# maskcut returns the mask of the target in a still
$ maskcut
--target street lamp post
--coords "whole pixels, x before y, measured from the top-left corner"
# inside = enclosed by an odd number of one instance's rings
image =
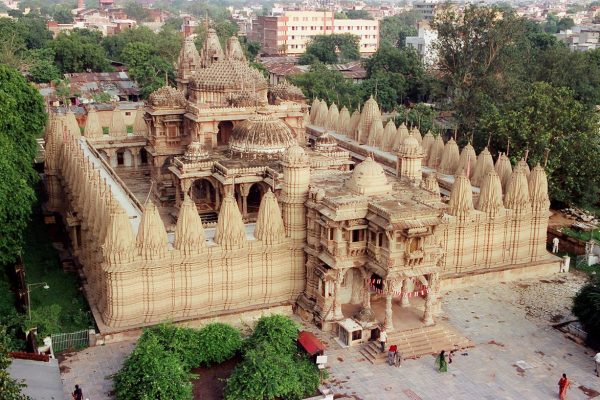
[[[49,285],[45,282],[39,282],[41,283],[37,283],[27,284],[27,300],[28,312],[29,320],[31,320],[31,309],[30,294],[31,288],[38,286],[43,285],[42,287],[46,290],[49,289]]]

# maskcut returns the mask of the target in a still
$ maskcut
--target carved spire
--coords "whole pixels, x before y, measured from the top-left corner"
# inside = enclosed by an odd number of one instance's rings
[[[211,28],[209,28],[202,48],[200,52],[200,61],[201,67],[206,68],[213,64],[215,62],[224,58],[224,53],[220,43],[219,39],[215,30]]]
[[[531,172],[529,176],[528,186],[530,194],[530,198],[533,211],[537,212],[540,211],[548,211],[550,204],[548,192],[548,186],[547,177],[544,168],[537,164]]]
[[[472,188],[470,183],[465,174],[462,172],[457,176],[455,177],[455,181],[452,187],[449,203],[448,214],[461,218],[468,217],[473,209]]]
[[[434,193],[438,196],[440,196],[440,190],[436,175],[435,173],[431,173],[421,182],[421,187],[429,191]]]
[[[459,173],[462,170],[469,171],[468,178],[471,178],[474,174],[476,166],[476,161],[477,159],[475,151],[473,147],[470,142],[461,150],[460,157],[455,173]]]
[[[111,122],[109,128],[109,132],[110,136],[117,137],[124,137],[128,135],[126,126],[121,112],[116,105],[112,113],[112,117]]]
[[[475,170],[473,175],[472,182],[474,186],[479,187],[482,183],[485,176],[486,176],[490,169],[494,169],[494,165],[493,161],[492,156],[487,147],[486,147],[480,152],[475,166]]]
[[[385,126],[383,134],[382,143],[380,147],[383,150],[389,152],[393,150],[394,143],[396,138],[397,129],[392,119],[390,119]]]
[[[423,138],[422,145],[424,157],[424,162],[426,166],[433,145],[435,141],[435,137],[433,135],[431,131],[428,131]]]
[[[506,208],[521,211],[525,211],[531,208],[529,192],[527,179],[525,170],[521,167],[517,166],[513,172],[507,186],[504,202]]]
[[[317,98],[315,98],[312,103],[310,110],[310,120],[312,124],[315,124],[316,122],[316,118],[320,104],[320,100]]]
[[[500,179],[494,168],[490,168],[483,180],[481,187],[480,196],[479,196],[477,209],[487,214],[488,216],[493,217],[497,216],[499,212],[503,207],[502,198],[502,189]]]
[[[352,138],[353,139],[358,140],[357,133],[360,121],[361,115],[359,111],[355,110],[352,114],[350,120],[348,130],[349,128],[348,136]]]
[[[329,112],[326,101],[322,100],[319,104],[317,108],[317,111],[314,124],[320,127],[325,127],[327,123],[328,113]]]
[[[368,139],[366,144],[373,147],[380,147],[383,136],[384,130],[383,124],[381,119],[377,119],[371,124]]]
[[[361,115],[358,127],[358,134],[357,139],[361,144],[365,144],[370,136],[371,130],[371,125],[377,121],[381,121],[381,113],[378,105],[375,99],[371,96],[369,100],[365,103]]]
[[[342,134],[347,135],[349,136],[350,115],[349,110],[344,106],[341,110],[339,116],[336,128],[335,129],[338,133]]]
[[[227,194],[222,203],[215,232],[214,241],[226,249],[241,248],[245,247],[246,241],[246,233],[245,228],[240,211],[235,200],[231,194]]]
[[[526,161],[526,160],[522,158],[517,164],[518,166],[524,170],[527,177],[529,178],[531,172],[529,166]]]
[[[410,132],[413,136],[418,141],[421,146],[422,144],[422,136],[420,131],[417,126],[413,126],[410,131]]]
[[[339,117],[339,111],[337,105],[334,103],[332,103],[328,110],[327,120],[326,123],[325,127],[330,130],[334,130],[336,129]]]
[[[152,201],[148,201],[143,212],[137,235],[137,245],[142,256],[146,260],[161,258],[165,256],[167,251],[167,243],[168,243],[166,231],[158,210]]]
[[[134,122],[133,129],[133,133],[136,135],[143,136],[147,136],[148,129],[144,119],[145,110],[141,107],[137,109]]]
[[[307,110],[304,114],[303,119],[303,123],[304,127],[306,127],[310,124],[311,124],[310,116],[310,112]]]
[[[452,137],[444,146],[439,171],[444,174],[450,175],[454,174],[457,168],[460,156],[458,146],[456,142]]]
[[[98,138],[103,136],[103,132],[99,120],[97,112],[92,106],[88,111],[84,132],[84,135],[89,138]]]
[[[110,217],[104,241],[103,249],[106,262],[111,265],[119,265],[134,261],[136,256],[136,244],[130,221],[127,215],[121,206],[114,202],[111,206],[110,213]]]
[[[81,136],[81,131],[75,115],[74,112],[69,109],[66,114],[66,125],[69,132],[71,136],[77,137]]]
[[[268,245],[281,243],[285,237],[285,229],[280,208],[274,194],[270,190],[262,197],[257,220],[254,232],[254,236]]]
[[[507,156],[502,152],[496,162],[495,168],[500,178],[502,185],[503,191],[506,192],[508,184],[511,179],[512,171],[512,166],[510,161]]]
[[[184,200],[181,206],[176,226],[173,248],[180,250],[184,255],[198,254],[205,245],[205,237],[202,222],[195,204],[187,194],[185,194]]]
[[[241,46],[239,40],[237,36],[233,36],[228,39],[226,46],[226,58],[231,60],[235,60],[239,61],[246,62],[246,58]]]
[[[185,38],[182,46],[179,53],[177,64],[177,78],[185,80],[189,79],[196,69],[200,67],[200,57],[195,45],[194,39],[196,35],[192,35]]]
[[[439,168],[444,150],[444,143],[441,135],[438,135],[432,145],[427,163],[428,166],[432,168]]]

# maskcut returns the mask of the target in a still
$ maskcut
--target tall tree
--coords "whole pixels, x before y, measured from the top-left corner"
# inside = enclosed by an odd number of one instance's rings
[[[101,72],[110,70],[110,66],[108,62],[104,48],[100,45],[102,38],[101,33],[82,29],[76,29],[69,33],[60,33],[52,43],[50,44],[55,53],[55,61],[63,73],[82,72],[90,71]]]
[[[136,80],[140,87],[141,94],[144,98],[157,89],[166,84],[167,79],[172,82],[175,78],[173,64],[157,54],[150,44],[140,43],[130,43],[123,50],[122,56],[129,68],[129,72],[132,78]]]
[[[417,11],[408,11],[392,16],[383,18],[380,23],[380,38],[381,44],[388,44],[392,46],[400,48],[405,47],[406,37],[417,35],[417,22],[422,19],[421,13]]]
[[[23,241],[23,232],[26,227],[30,217],[31,207],[35,199],[33,183],[38,179],[32,164],[37,152],[36,138],[42,133],[46,120],[46,115],[44,111],[44,103],[38,91],[24,79],[20,73],[9,67],[0,65],[0,127],[0,189],[0,264],[12,263],[21,252]]]
[[[308,42],[305,53],[300,58],[299,63],[306,65],[318,61],[327,64],[332,64],[360,59],[359,44],[359,38],[351,34],[333,34],[331,35],[319,35],[315,36]]]

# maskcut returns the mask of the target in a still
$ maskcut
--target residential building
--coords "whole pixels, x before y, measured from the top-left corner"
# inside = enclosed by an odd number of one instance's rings
[[[437,39],[437,32],[430,28],[429,24],[425,21],[420,21],[418,28],[418,35],[406,37],[406,45],[414,48],[418,53],[425,65],[430,66],[434,64],[436,60],[435,57],[435,51],[433,48],[433,44]]]
[[[261,43],[263,52],[267,54],[298,55],[303,54],[309,41],[316,36],[321,35],[350,33],[360,38],[359,49],[361,54],[366,56],[372,54],[377,50],[379,42],[379,20],[363,20],[335,19],[333,11],[309,11],[285,10],[282,15],[260,16],[253,20],[252,29],[249,39]]]

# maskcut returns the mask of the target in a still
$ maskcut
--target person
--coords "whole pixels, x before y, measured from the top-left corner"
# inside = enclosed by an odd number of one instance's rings
[[[400,367],[402,359],[401,355],[399,351],[396,351],[394,358],[394,364],[396,367]]]
[[[594,358],[595,366],[595,372],[598,377],[600,377],[600,352],[596,354]]]
[[[447,372],[448,364],[446,358],[445,350],[442,350],[435,360],[435,364],[438,369],[439,372]]]
[[[382,327],[380,330],[380,334],[379,339],[381,347],[381,350],[382,354],[385,350],[385,346],[387,341],[387,334],[384,328]]]
[[[83,398],[82,389],[76,383],[75,388],[75,389],[72,394],[73,400],[83,400]]]
[[[394,365],[394,361],[397,350],[397,345],[391,345],[388,350],[387,361],[390,366]]]
[[[560,400],[565,400],[567,391],[571,384],[567,377],[565,373],[563,373],[561,378],[558,383],[559,389],[559,396]]]
[[[552,242],[553,242],[553,247],[552,252],[554,253],[558,253],[559,249],[559,241],[558,237],[555,237]]]

